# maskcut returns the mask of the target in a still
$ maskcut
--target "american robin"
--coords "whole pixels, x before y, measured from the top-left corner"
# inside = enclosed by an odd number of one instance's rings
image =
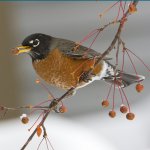
[[[21,46],[16,47],[13,51],[16,54],[26,53],[30,55],[32,59],[32,63],[35,70],[38,75],[44,80],[50,84],[66,90],[72,87],[76,89],[83,87],[91,83],[95,80],[104,80],[110,83],[116,82],[120,87],[125,87],[133,83],[141,81],[145,79],[145,77],[140,75],[134,75],[123,73],[119,70],[115,71],[115,67],[109,63],[108,58],[104,58],[99,64],[94,67],[95,62],[101,54],[91,49],[89,51],[88,48],[81,45],[77,45],[76,42],[71,41],[65,39],[57,38],[47,35],[39,33],[31,35],[24,39]],[[93,68],[93,70],[90,77],[87,78],[87,80],[80,80],[83,74],[92,68]]]

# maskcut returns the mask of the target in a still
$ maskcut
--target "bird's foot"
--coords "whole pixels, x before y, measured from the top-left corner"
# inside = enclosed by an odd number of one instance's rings
[[[57,104],[58,105],[57,97],[56,99],[53,99],[50,105],[50,108],[53,108],[53,111],[57,113],[59,113],[58,108]]]
[[[88,73],[88,71],[84,72],[83,72],[80,77],[79,82],[85,81],[83,82],[88,82],[92,80],[92,75]]]
[[[65,98],[69,98],[73,96],[74,94],[75,96],[76,90],[74,90],[70,92],[69,91],[68,96],[67,94]],[[59,107],[60,106],[56,105],[53,110],[55,113],[60,113]],[[57,100],[57,99],[56,98],[56,100]]]
[[[60,112],[57,105],[53,110],[55,113],[60,113]]]
[[[64,98],[69,98],[75,95],[76,94],[76,90],[72,90],[74,91],[69,92],[67,96]]]

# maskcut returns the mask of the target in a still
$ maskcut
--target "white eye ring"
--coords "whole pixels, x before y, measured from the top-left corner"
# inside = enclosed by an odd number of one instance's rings
[[[34,42],[38,43],[32,46],[34,47],[37,47],[40,43],[39,39],[34,39],[36,40],[32,40],[28,43],[33,44]]]
[[[33,45],[33,47],[37,47],[40,43],[39,39],[35,39],[33,43],[36,41],[37,41],[37,44],[35,45]]]

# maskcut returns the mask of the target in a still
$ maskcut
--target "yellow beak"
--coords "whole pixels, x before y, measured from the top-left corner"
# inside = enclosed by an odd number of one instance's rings
[[[22,53],[26,53],[30,51],[31,51],[31,47],[29,46],[20,46],[16,47],[16,48],[12,50],[12,52],[14,55],[18,55]]]

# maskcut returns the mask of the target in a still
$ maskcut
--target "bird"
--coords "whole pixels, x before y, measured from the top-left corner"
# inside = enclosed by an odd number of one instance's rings
[[[81,88],[86,86],[94,81],[103,80],[109,83],[116,83],[120,87],[124,88],[134,83],[142,81],[146,78],[141,75],[129,74],[122,71],[118,69],[113,65],[109,62],[110,58],[104,57],[95,67],[94,65],[96,61],[102,54],[92,49],[90,49],[82,45],[77,45],[77,43],[73,41],[61,38],[53,37],[52,36],[40,33],[35,33],[28,36],[23,40],[22,45],[15,48],[13,48],[13,53],[17,55],[24,53],[28,54],[31,58],[33,67],[35,71],[39,76],[41,78],[49,84],[55,86],[64,90],[67,90],[73,87],[74,89],[72,95],[76,92],[77,89]],[[86,72],[88,72],[91,68],[92,70],[91,74],[85,78]]]

